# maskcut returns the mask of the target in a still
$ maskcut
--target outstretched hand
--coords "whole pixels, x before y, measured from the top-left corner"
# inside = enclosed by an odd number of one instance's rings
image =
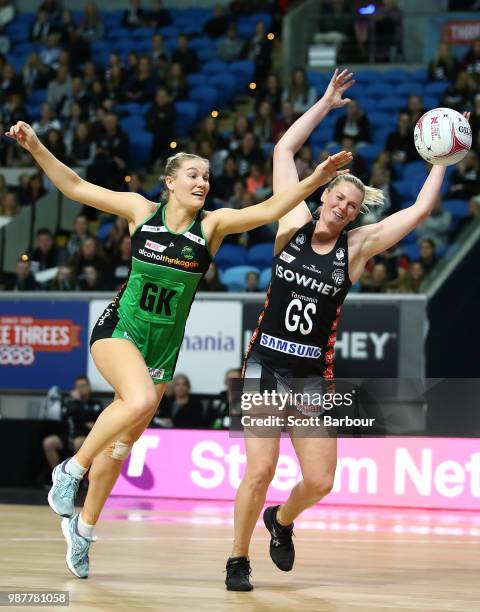
[[[325,161],[318,165],[314,172],[319,181],[319,185],[322,185],[328,182],[337,176],[347,174],[350,170],[338,170],[343,166],[349,164],[353,158],[352,153],[345,150],[328,157]]]
[[[22,121],[18,121],[16,124],[10,127],[9,131],[5,132],[5,135],[13,139],[24,148],[32,154],[37,149],[40,144],[39,139],[30,125]]]
[[[352,102],[350,98],[342,98],[343,94],[356,82],[352,78],[354,74],[346,69],[339,73],[339,69],[336,69],[328,86],[323,97],[331,106],[333,108],[340,108]]]

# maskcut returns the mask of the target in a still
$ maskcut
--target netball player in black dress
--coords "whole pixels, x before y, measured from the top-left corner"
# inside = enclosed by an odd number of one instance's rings
[[[271,282],[258,328],[254,333],[244,366],[245,383],[254,379],[275,381],[276,386],[287,390],[291,380],[297,378],[332,379],[335,332],[342,304],[351,286],[358,281],[369,259],[397,243],[431,213],[445,174],[445,167],[433,166],[414,204],[378,222],[345,232],[345,227],[370,205],[380,205],[383,201],[382,191],[364,185],[359,179],[349,174],[339,176],[330,182],[321,196],[321,207],[318,219],[314,219],[304,201],[280,219],[275,245]],[[289,432],[300,466],[303,478],[294,488],[285,504],[268,508],[264,512],[264,522],[271,535],[270,556],[280,570],[290,571],[294,562],[294,549],[292,541],[293,522],[302,511],[312,506],[329,493],[333,485],[336,465],[336,437],[295,435]],[[245,435],[247,462],[246,472],[237,494],[235,506],[233,551],[227,562],[227,590],[251,591],[248,551],[253,531],[264,503],[267,490],[274,475],[279,454],[279,436]],[[294,156],[329,111],[347,105],[351,100],[341,97],[353,83],[351,72],[336,70],[323,97],[291,126],[275,147],[273,187],[276,193],[299,182]]]

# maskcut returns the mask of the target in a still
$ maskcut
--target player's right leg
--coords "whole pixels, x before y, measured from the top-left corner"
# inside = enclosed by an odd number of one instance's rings
[[[101,413],[77,454],[71,459],[67,460],[56,467],[52,475],[53,485],[48,496],[49,504],[56,513],[66,517],[72,516],[74,511],[74,502],[80,481],[95,457],[104,449],[116,441],[121,433],[131,429],[145,421],[156,409],[158,405],[155,387],[150,377],[143,357],[137,348],[128,340],[107,338],[98,340],[92,345],[92,355],[99,371],[116,392],[118,397]]]
[[[234,541],[231,555],[227,562],[227,572],[226,585],[228,590],[248,591],[253,588],[249,581],[250,568],[248,555],[250,543],[254,529],[265,501],[267,490],[274,475],[279,453],[280,436],[275,438],[251,437],[247,435],[245,441],[247,464],[245,474],[237,493],[234,512]]]

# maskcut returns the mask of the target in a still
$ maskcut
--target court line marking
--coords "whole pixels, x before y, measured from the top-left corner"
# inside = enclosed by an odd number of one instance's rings
[[[463,545],[465,544],[478,545],[478,540],[448,540],[428,539],[424,540],[412,539],[401,539],[394,537],[387,540],[383,538],[372,539],[354,538],[313,538],[309,537],[304,542],[350,543],[362,544],[363,543],[383,544],[387,543],[394,544],[413,544],[417,545],[434,544],[446,544]],[[187,537],[181,536],[110,536],[99,535],[99,541],[159,541],[168,540],[191,541],[211,541],[212,537],[189,536]],[[2,537],[2,541],[19,542],[35,542],[64,541],[64,538],[59,536],[56,537],[48,536],[46,537]],[[231,541],[231,537],[214,537],[218,540]],[[270,538],[261,537],[253,539],[256,541],[269,541]]]

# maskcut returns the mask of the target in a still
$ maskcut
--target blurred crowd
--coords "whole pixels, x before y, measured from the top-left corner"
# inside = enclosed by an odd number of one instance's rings
[[[161,33],[153,34],[149,53],[110,54],[105,70],[91,61],[91,44],[104,36],[103,25],[94,3],[88,4],[81,22],[75,23],[70,12],[56,0],[45,0],[40,6],[31,29],[31,40],[45,42],[42,52],[31,54],[20,74],[0,54],[0,94],[1,130],[18,120],[30,121],[25,101],[31,92],[44,87],[48,95],[32,128],[59,159],[75,167],[83,167],[88,180],[114,189],[135,191],[153,199],[161,197],[161,187],[146,188],[145,174],[129,171],[129,135],[122,130],[118,104],[128,102],[151,103],[146,112],[146,127],[154,136],[150,157],[145,171],[158,167],[172,151],[170,144],[174,137],[175,103],[188,95],[188,75],[198,70],[201,63],[187,36],[180,35],[175,52],[167,50]],[[297,68],[285,84],[272,69],[271,49],[261,21],[254,39],[245,41],[236,34],[234,18],[239,11],[254,11],[253,2],[233,2],[227,10],[218,7],[203,27],[203,34],[218,40],[217,55],[228,61],[245,57],[255,62],[256,85],[248,93],[253,98],[252,113],[233,112],[231,129],[223,132],[219,118],[206,116],[183,147],[210,159],[211,166],[211,188],[206,209],[221,207],[245,208],[272,195],[272,152],[275,144],[292,123],[316,101],[321,93],[311,82],[305,69]],[[428,80],[448,82],[441,105],[472,112],[473,148],[464,160],[449,172],[447,190],[442,197],[468,200],[468,218],[456,224],[440,198],[432,214],[415,232],[420,254],[414,257],[399,245],[373,260],[356,290],[368,292],[416,292],[458,230],[480,211],[479,141],[480,137],[480,40],[476,40],[464,57],[457,59],[449,45],[442,43],[428,68]],[[34,248],[18,260],[16,273],[3,281],[4,288],[15,290],[116,290],[128,276],[130,247],[127,223],[121,219],[102,219],[100,231],[96,211],[87,208],[77,217],[70,235],[55,236],[46,228],[37,230]],[[338,145],[355,153],[351,170],[365,182],[384,190],[386,203],[382,212],[363,216],[359,223],[372,222],[401,208],[402,200],[394,185],[406,164],[418,160],[411,131],[425,109],[421,95],[410,95],[398,115],[397,128],[387,135],[384,150],[373,160],[363,158],[360,145],[371,142],[375,126],[355,99],[335,121],[332,139],[319,149],[308,142],[297,154],[296,163],[300,179],[308,175]],[[18,186],[10,188],[0,174],[0,216],[11,217],[43,195],[50,186],[39,172],[21,174]],[[401,15],[394,2],[384,0],[375,20],[376,38],[383,36],[401,53]],[[140,0],[131,0],[131,8],[125,11],[123,26],[133,28],[168,24],[169,14],[158,1],[146,10]],[[33,162],[29,154],[3,137],[0,146],[0,164],[9,167],[29,167]],[[275,225],[227,238],[229,242],[246,248],[274,241]],[[206,291],[227,290],[213,263],[200,288]],[[334,0],[328,5],[335,15],[352,14],[351,2]],[[251,271],[245,278],[245,291],[260,291],[259,275]],[[40,283],[35,280],[35,272],[58,266],[55,278]],[[344,32],[361,32],[360,24],[347,20]],[[319,204],[318,192],[308,202],[313,211]],[[424,180],[429,168],[425,163],[419,175]]]

